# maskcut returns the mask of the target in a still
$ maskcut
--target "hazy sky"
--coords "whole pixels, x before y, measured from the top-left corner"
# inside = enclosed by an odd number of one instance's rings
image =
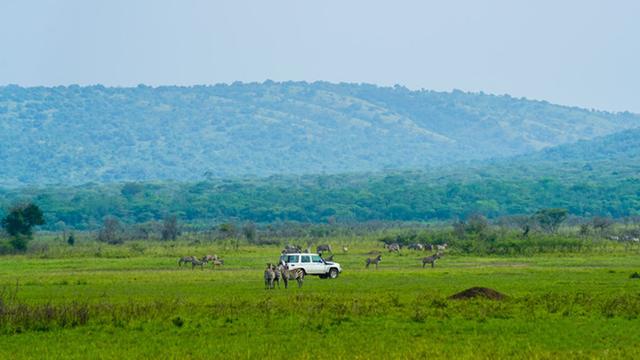
[[[458,89],[521,96],[581,107],[640,112],[640,1],[604,0],[404,1],[400,0],[244,1],[174,1],[0,0],[0,84],[40,85],[97,84],[128,86],[144,83],[152,85],[175,84],[185,85],[240,81],[289,80],[363,82],[440,90]]]

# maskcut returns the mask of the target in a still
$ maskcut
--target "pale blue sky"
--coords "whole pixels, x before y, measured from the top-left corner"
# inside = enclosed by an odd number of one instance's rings
[[[143,83],[153,85],[174,84],[185,85],[240,81],[289,80],[363,82],[440,90],[462,89],[548,100],[556,103],[608,110],[626,110],[640,112],[640,1],[624,0],[438,1],[351,1],[347,0],[297,1],[202,1],[180,0],[170,1],[0,0],[0,85],[12,83],[23,85],[96,84],[127,86]]]

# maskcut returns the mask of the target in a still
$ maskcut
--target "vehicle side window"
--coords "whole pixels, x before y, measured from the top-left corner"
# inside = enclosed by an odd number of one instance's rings
[[[289,255],[288,260],[287,262],[290,263],[297,263],[299,258],[299,256],[297,255]]]
[[[317,255],[313,255],[312,258],[312,262],[317,263],[321,263],[323,262],[321,257]]]
[[[301,255],[301,262],[304,263],[309,263],[310,261],[310,256],[306,255],[308,256],[303,255],[302,257]]]

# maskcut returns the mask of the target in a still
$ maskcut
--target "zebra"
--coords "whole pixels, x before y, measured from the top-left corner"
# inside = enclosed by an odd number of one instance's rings
[[[203,267],[206,262],[197,260],[195,257],[191,262],[192,264],[192,271],[196,266],[200,266],[202,270],[203,268]]]
[[[400,248],[400,244],[396,243],[391,243],[393,244],[389,244],[386,246],[389,252],[398,252],[399,254]]]
[[[381,255],[376,256],[378,257],[371,259],[373,258],[367,258],[366,261],[366,266],[365,266],[367,269],[372,262],[376,267],[377,270],[378,266],[378,265],[381,260]]]
[[[323,244],[325,245],[321,245],[317,246],[316,251],[317,253],[328,252],[332,254],[333,254],[331,246],[328,244]]]
[[[289,288],[288,287],[289,280],[296,280],[299,288],[301,288],[304,280],[305,273],[303,269],[289,269],[288,265],[284,264],[285,265],[281,264],[277,267],[280,271],[282,278],[284,282],[285,289]]]
[[[267,264],[267,268],[265,269],[264,274],[265,290],[268,289],[273,289],[274,287],[275,272],[274,272],[272,264]]]
[[[287,245],[281,252],[282,254],[293,253],[297,253],[301,252],[302,249],[298,246]]]
[[[410,244],[407,248],[411,250],[424,250],[424,246],[422,244],[418,243],[412,243],[414,244]]]
[[[181,257],[178,261],[178,265],[181,266],[184,264],[192,262],[193,260],[197,260],[198,259],[194,256],[183,256],[185,257]]]
[[[271,267],[274,272],[274,283],[277,283],[279,289],[280,285],[280,279],[282,278],[282,274],[280,268],[273,264],[271,264]]]
[[[422,259],[422,267],[424,268],[427,263],[430,263],[433,269],[434,266],[435,268],[435,264],[437,260],[441,257],[441,253],[437,253],[430,256],[426,257]]]

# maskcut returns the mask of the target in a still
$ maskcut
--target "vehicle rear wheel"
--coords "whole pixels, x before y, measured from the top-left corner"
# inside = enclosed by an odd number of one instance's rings
[[[338,269],[334,268],[331,268],[329,272],[329,276],[332,280],[333,279],[337,278],[339,274]]]

